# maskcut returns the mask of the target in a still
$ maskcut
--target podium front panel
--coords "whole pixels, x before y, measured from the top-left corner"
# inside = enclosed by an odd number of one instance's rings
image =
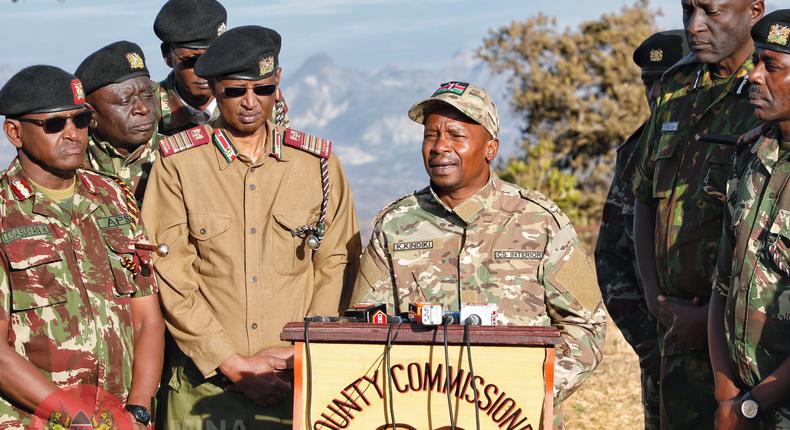
[[[446,392],[450,392],[450,403],[457,430],[476,429],[474,390],[472,386],[473,378],[479,394],[477,403],[481,429],[550,429],[552,420],[552,400],[554,347],[492,346],[472,345],[472,370],[469,365],[466,345],[449,345],[449,367],[445,363],[445,347],[441,344],[393,344],[390,351],[391,380],[386,369],[385,344],[310,343],[308,352],[304,342],[296,342],[295,366],[294,429],[391,430],[390,391],[397,430],[450,430],[450,414]],[[449,385],[444,381],[449,372]]]

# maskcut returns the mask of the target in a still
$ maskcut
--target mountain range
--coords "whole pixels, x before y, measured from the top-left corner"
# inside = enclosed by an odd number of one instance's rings
[[[356,70],[338,65],[324,53],[309,57],[294,73],[283,72],[281,85],[288,104],[292,127],[333,141],[335,151],[341,159],[352,187],[364,242],[368,238],[371,220],[380,209],[401,196],[427,186],[428,179],[423,167],[421,155],[422,127],[409,119],[406,113],[413,104],[431,94],[441,83],[453,80],[469,82],[482,86],[489,92],[500,110],[502,129],[500,140],[500,159],[515,151],[519,130],[509,103],[506,77],[494,74],[470,52],[460,52],[446,65],[421,69],[409,69],[392,66],[370,71]],[[2,134],[0,145],[0,166],[7,166],[15,152]],[[0,66],[0,86],[15,72],[7,67]]]

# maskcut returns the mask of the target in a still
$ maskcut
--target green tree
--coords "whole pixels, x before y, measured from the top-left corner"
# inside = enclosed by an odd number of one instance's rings
[[[656,12],[650,10],[648,0],[639,0],[615,13],[606,14],[595,20],[583,22],[575,29],[558,29],[555,19],[542,14],[492,31],[477,53],[495,72],[508,74],[513,107],[522,120],[522,152],[508,160],[500,172],[504,178],[526,187],[537,189],[551,198],[580,226],[589,226],[598,222],[608,186],[611,180],[616,147],[634,131],[649,114],[638,67],[632,61],[633,50],[648,36],[656,31],[654,17]]]

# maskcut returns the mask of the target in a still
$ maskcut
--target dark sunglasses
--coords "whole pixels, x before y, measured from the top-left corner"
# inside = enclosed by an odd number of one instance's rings
[[[192,55],[194,56],[184,57],[178,57],[179,60],[182,68],[186,69],[190,69],[194,68],[196,63],[200,57],[202,55]]]
[[[271,95],[275,92],[276,88],[276,84],[270,84],[266,85],[258,85],[251,88],[254,93],[258,96],[267,96]],[[247,92],[248,88],[246,87],[224,87],[224,93],[225,97],[230,98],[235,98],[244,96]]]
[[[21,122],[25,122],[41,126],[45,132],[49,134],[56,133],[63,131],[68,120],[71,119],[74,125],[78,129],[84,129],[88,127],[92,118],[92,111],[85,111],[73,116],[66,116],[52,117],[44,120],[28,118],[17,118]]]

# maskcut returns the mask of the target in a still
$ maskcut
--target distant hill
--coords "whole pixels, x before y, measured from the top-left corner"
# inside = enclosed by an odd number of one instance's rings
[[[505,78],[492,76],[485,66],[467,51],[457,55],[449,64],[429,69],[409,69],[390,67],[375,71],[362,71],[345,68],[337,64],[325,54],[318,54],[309,58],[294,73],[284,72],[282,86],[288,105],[293,127],[333,140],[350,180],[363,233],[363,242],[368,240],[370,221],[379,210],[397,198],[427,185],[428,180],[423,168],[420,150],[423,128],[408,118],[407,111],[414,103],[427,96],[443,82],[454,80],[465,81],[483,86],[490,92],[500,110],[502,127],[500,159],[514,151],[519,129],[510,113]],[[16,153],[0,132],[0,168],[5,168]],[[16,71],[0,65],[0,86]]]

